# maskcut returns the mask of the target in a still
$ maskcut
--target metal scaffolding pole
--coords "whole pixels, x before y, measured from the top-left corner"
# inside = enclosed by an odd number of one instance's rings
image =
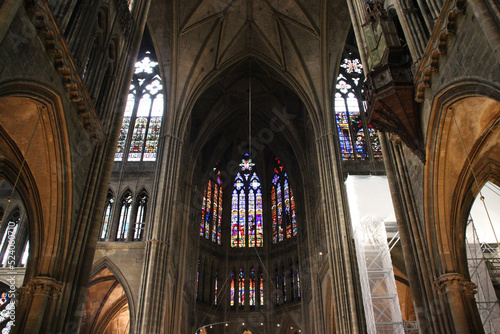
[[[399,240],[399,234],[397,233],[388,241],[385,224],[383,220],[379,220],[372,218],[366,218],[358,223],[353,222],[354,234],[363,299],[368,329],[368,333],[379,334],[405,333],[405,330],[401,314],[391,258],[390,251]]]
[[[475,297],[479,312],[485,332],[486,334],[500,333],[500,305],[494,288],[493,281],[498,285],[500,282],[498,280],[500,272],[500,259],[498,246],[485,243],[481,243],[472,217],[470,217],[468,223],[466,236],[467,250],[467,259],[471,281],[477,285],[477,293]]]

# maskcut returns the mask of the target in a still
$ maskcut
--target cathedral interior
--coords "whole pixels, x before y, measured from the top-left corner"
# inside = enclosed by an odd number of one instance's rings
[[[84,333],[281,334],[500,333],[500,2],[491,0],[0,0],[0,333]]]

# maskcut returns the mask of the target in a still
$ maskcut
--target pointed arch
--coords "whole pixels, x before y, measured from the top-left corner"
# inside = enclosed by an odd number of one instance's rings
[[[133,207],[132,209],[133,201],[133,193],[127,188],[122,194],[119,205],[120,205],[119,217],[117,229],[116,234],[116,240],[126,240],[129,232],[131,222]]]
[[[111,223],[113,218],[113,214],[115,202],[115,197],[110,187],[108,191],[106,198],[106,202],[104,208],[104,210],[101,223],[101,228],[99,238],[101,240],[105,240],[108,236],[109,238],[109,232],[111,227]]]
[[[144,186],[139,190],[135,200],[136,204],[135,213],[134,224],[131,238],[135,241],[140,241],[143,239],[143,235],[145,230],[146,219],[148,211],[148,206],[149,196],[147,191]]]
[[[107,257],[103,257],[94,263],[90,277],[88,290],[84,308],[84,315],[80,329],[82,333],[99,333],[104,331],[111,321],[121,314],[128,312],[130,324],[129,329],[134,327],[135,304],[132,292],[127,280],[116,264],[114,264],[112,260]],[[119,292],[121,288],[123,293]]]
[[[69,140],[66,124],[66,117],[60,98],[54,91],[35,81],[14,81],[0,85],[0,170],[12,184],[16,178],[24,158],[26,162],[21,172],[18,190],[26,208],[29,226],[29,239],[32,244],[26,279],[34,278],[37,272],[57,276],[64,257],[63,253],[70,241],[70,214],[72,210],[72,182],[69,171],[72,169]],[[27,142],[18,130],[19,126],[27,126],[26,131],[32,133],[33,137],[29,151]],[[84,144],[72,153],[75,157],[87,148]],[[50,259],[37,256],[40,252],[54,254]]]
[[[273,245],[292,238],[297,235],[297,225],[295,209],[295,201],[288,177],[279,158],[276,158],[271,187],[271,202],[272,234]]]

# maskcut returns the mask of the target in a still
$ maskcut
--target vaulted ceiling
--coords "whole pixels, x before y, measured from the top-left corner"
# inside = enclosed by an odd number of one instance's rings
[[[249,59],[265,65],[272,70],[270,79],[277,80],[287,85],[301,100],[311,115],[329,111],[330,97],[336,73],[350,24],[349,14],[344,0],[184,0],[163,1],[153,0],[148,20],[148,24],[156,49],[163,75],[170,84],[170,109],[176,111],[171,123],[181,129],[187,125],[190,114],[199,97],[221,78],[228,68]]]

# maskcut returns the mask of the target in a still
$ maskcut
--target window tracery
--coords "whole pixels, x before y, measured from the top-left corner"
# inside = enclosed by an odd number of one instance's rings
[[[134,75],[131,84],[123,119],[115,155],[115,161],[123,161],[125,157],[130,161],[156,161],[158,149],[158,141],[161,127],[164,105],[163,88],[160,77],[158,73],[158,65],[150,51],[147,51],[142,59],[136,62]]]
[[[251,172],[254,164],[246,154],[240,165],[241,169],[237,174],[235,178],[232,195],[231,228],[231,247],[246,247],[247,244],[250,247],[263,247],[263,226],[262,203],[262,192],[260,180],[256,172]]]
[[[129,227],[131,215],[131,207],[133,199],[131,193],[127,192],[123,197],[121,202],[121,206],[120,215],[118,226],[116,237],[117,240],[125,240],[127,236],[127,232]]]
[[[214,168],[213,173],[210,174],[208,182],[203,195],[202,212],[200,224],[200,236],[217,244],[221,245],[221,232],[223,201],[223,192],[221,184],[220,172]]]
[[[362,101],[363,68],[360,60],[358,56],[351,52],[346,52],[340,66],[337,80],[334,104],[335,116],[339,138],[342,157],[343,161],[357,160],[378,159],[382,159],[382,154],[378,136],[376,132],[370,124],[365,120],[365,106]]]
[[[114,197],[111,192],[108,192],[103,216],[102,221],[101,228],[100,239],[103,240],[107,237],[109,227],[111,223],[112,212],[113,208],[114,201]]]
[[[271,191],[272,228],[273,232],[273,243],[276,244],[282,241],[293,237],[297,235],[297,225],[295,211],[295,201],[291,187],[289,185],[287,173],[283,171],[283,166],[278,158],[275,159],[276,165],[274,169],[274,174],[272,182]]]

